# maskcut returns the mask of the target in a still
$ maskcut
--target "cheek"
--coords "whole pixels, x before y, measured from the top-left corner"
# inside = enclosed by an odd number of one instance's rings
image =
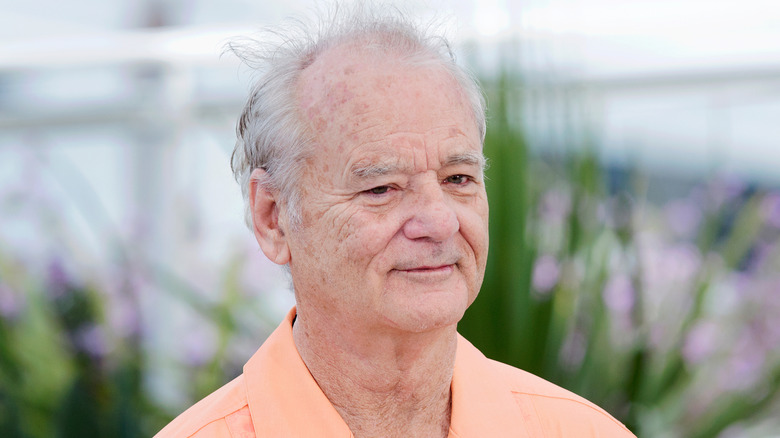
[[[333,205],[318,210],[317,205],[310,204],[304,216],[305,236],[300,240],[306,244],[299,250],[317,269],[340,270],[335,265],[342,265],[342,275],[346,275],[347,271],[365,267],[381,256],[398,227],[392,225],[389,217],[352,209],[345,205]],[[360,271],[358,275],[364,275],[366,271]]]
[[[489,231],[488,227],[489,219],[487,202],[483,200],[478,200],[462,213],[460,218],[461,232],[474,253],[478,265],[484,268],[487,256],[489,240]]]
[[[377,259],[383,257],[385,249],[394,235],[399,228],[385,217],[377,217],[377,215],[363,213],[353,215],[343,229],[344,231],[341,235],[344,250],[347,251],[347,257],[361,265],[366,265]]]

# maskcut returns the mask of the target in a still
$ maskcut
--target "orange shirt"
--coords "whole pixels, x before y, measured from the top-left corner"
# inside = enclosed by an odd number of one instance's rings
[[[287,317],[245,365],[243,374],[187,410],[157,434],[156,438],[174,438],[337,437],[350,438],[353,434],[314,380],[299,355],[293,341],[292,324],[295,313],[294,307]],[[599,407],[572,393],[526,372],[488,359],[465,339],[459,336],[452,385],[452,407],[449,438],[484,437],[634,437],[624,426]]]

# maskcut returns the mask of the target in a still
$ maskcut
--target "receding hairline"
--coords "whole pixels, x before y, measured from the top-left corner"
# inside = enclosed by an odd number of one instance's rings
[[[326,86],[325,92],[329,94],[327,83],[348,69],[355,69],[352,73],[358,75],[365,69],[373,70],[377,63],[386,64],[390,67],[409,71],[428,70],[448,82],[457,95],[475,128],[479,132],[479,124],[470,102],[467,91],[450,70],[446,60],[439,58],[436,53],[426,50],[423,46],[417,56],[412,56],[396,50],[386,51],[381,48],[368,48],[360,44],[361,39],[347,39],[336,45],[331,46],[323,50],[298,74],[295,99],[299,121],[304,125],[312,137],[309,152],[313,153],[317,146],[319,133],[305,114],[322,96],[309,87]],[[486,167],[486,160],[482,152],[470,151],[456,154],[442,162],[442,166],[450,166],[456,164],[469,164],[477,166],[483,171]],[[353,177],[365,178],[371,175],[377,176],[402,171],[401,166],[386,163],[376,166],[369,164],[363,169],[348,170],[348,174]],[[477,143],[483,145],[481,139]],[[351,56],[345,57],[344,52]]]
[[[359,68],[367,63],[387,63],[395,67],[412,69],[417,68],[429,68],[441,72],[453,81],[455,86],[465,98],[467,94],[464,86],[455,75],[454,69],[462,69],[453,60],[444,58],[437,52],[416,41],[408,41],[413,48],[404,49],[386,44],[385,37],[379,29],[373,33],[362,33],[351,36],[347,35],[308,55],[307,60],[297,73],[295,85],[297,101],[300,106],[302,96],[299,94],[308,81],[315,79],[309,75],[314,75],[318,72],[333,76],[341,66],[345,70],[351,67]],[[385,42],[378,45],[371,44],[376,41]],[[319,79],[325,79],[324,75]]]
[[[289,17],[284,24],[263,28],[255,37],[233,39],[226,48],[256,72],[252,90],[237,125],[237,143],[230,161],[234,176],[241,186],[245,204],[245,217],[250,228],[249,178],[253,168],[267,169],[269,177],[265,185],[280,192],[282,201],[290,205],[292,224],[298,223],[299,181],[307,157],[315,145],[314,133],[301,112],[303,105],[295,90],[299,88],[302,73],[332,47],[355,41],[372,41],[365,47],[383,54],[397,54],[399,59],[443,68],[456,82],[460,91],[465,94],[483,143],[485,134],[484,96],[475,78],[467,69],[456,62],[453,49],[444,30],[442,17],[431,19],[424,23],[412,18],[411,14],[393,5],[366,3],[320,5],[311,16]]]

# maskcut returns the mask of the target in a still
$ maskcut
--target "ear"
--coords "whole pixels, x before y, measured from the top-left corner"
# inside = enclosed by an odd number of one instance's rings
[[[257,168],[253,170],[250,177],[249,198],[254,234],[264,254],[272,261],[281,265],[287,264],[290,260],[290,252],[285,233],[279,222],[279,205],[277,201],[278,196],[270,192],[263,183],[268,177],[265,170]]]

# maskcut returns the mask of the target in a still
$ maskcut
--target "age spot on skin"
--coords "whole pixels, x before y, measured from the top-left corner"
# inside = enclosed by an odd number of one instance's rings
[[[318,115],[313,121],[313,127],[316,133],[317,132],[321,132],[327,127],[328,123],[328,122],[325,117],[320,116]]]
[[[328,104],[332,107],[337,107],[343,105],[354,98],[354,94],[348,87],[346,83],[342,81],[334,85],[331,90],[328,94]]]

